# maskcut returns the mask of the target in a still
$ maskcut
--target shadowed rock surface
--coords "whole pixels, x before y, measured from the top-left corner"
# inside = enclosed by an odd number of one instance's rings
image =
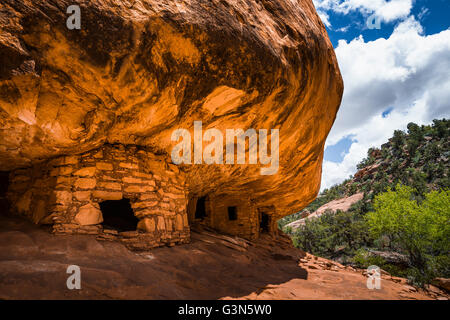
[[[221,193],[230,195],[248,193],[257,206],[276,206],[278,217],[296,212],[313,200],[319,190],[324,142],[335,118],[343,91],[343,83],[331,44],[311,0],[283,1],[268,0],[182,1],[152,0],[118,1],[77,1],[81,8],[81,30],[69,30],[66,26],[67,8],[74,1],[58,0],[2,0],[0,7],[0,169],[7,170],[22,167],[59,155],[78,153],[97,148],[106,143],[134,144],[152,148],[156,154],[169,154],[174,144],[169,138],[176,128],[192,129],[194,120],[203,120],[203,128],[232,129],[280,129],[280,169],[274,176],[260,176],[260,165],[198,165],[185,167],[190,192],[197,194]]]
[[[192,232],[192,243],[169,248],[165,247],[137,253],[127,250],[121,243],[95,240],[95,236],[54,236],[37,226],[18,218],[0,217],[0,299],[220,299],[417,299],[448,298],[447,294],[435,287],[429,292],[406,285],[406,279],[396,278],[382,273],[382,290],[369,290],[366,286],[367,278],[361,272],[334,262],[307,254],[293,247],[286,239],[280,238],[276,240],[268,236],[252,242],[203,230]],[[81,290],[67,290],[66,281],[69,276],[66,272],[68,266],[75,264],[81,268]]]

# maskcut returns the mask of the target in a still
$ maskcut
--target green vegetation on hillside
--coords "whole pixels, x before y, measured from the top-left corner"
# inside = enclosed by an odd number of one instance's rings
[[[279,220],[279,227],[291,235],[296,246],[313,254],[361,267],[376,264],[395,275],[408,276],[412,283],[423,284],[429,282],[435,276],[450,277],[449,267],[450,263],[450,231],[449,196],[450,120],[434,120],[432,126],[419,126],[410,122],[407,132],[395,131],[394,136],[379,149],[372,148],[368,152],[368,156],[358,166],[359,172],[342,183],[323,191],[315,201],[302,211]],[[307,219],[304,225],[294,231],[283,226],[313,212],[323,205],[331,201],[352,195],[359,192],[364,192],[364,198],[352,206],[347,212],[327,213],[316,219]]]
[[[409,265],[408,275],[413,282],[420,284],[430,282],[434,277],[441,276],[449,277],[450,273],[450,194],[448,190],[438,191],[431,191],[418,199],[416,190],[407,186],[398,185],[395,191],[389,190],[376,196],[374,203],[374,211],[368,212],[365,218],[372,239],[384,239],[383,249],[405,254],[408,259]]]

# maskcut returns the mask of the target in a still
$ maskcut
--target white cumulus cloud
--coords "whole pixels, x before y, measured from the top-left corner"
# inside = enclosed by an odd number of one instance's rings
[[[433,118],[450,118],[450,29],[431,35],[424,35],[421,26],[414,18],[410,17],[398,25],[388,39],[382,38],[367,42],[361,37],[348,42],[341,40],[336,49],[336,54],[344,80],[345,87],[343,100],[335,123],[327,140],[327,146],[333,145],[343,138],[353,134],[354,142],[340,164],[324,160],[322,189],[341,182],[351,174],[356,173],[356,164],[362,160],[370,147],[378,147],[387,141],[396,129],[405,129],[409,121],[421,124],[430,123]],[[382,112],[390,108],[394,109],[386,118],[382,118]]]
[[[377,17],[382,21],[386,22],[390,22],[408,17],[410,15],[413,3],[413,0],[389,0],[391,1],[383,0],[313,0],[313,2],[319,14],[319,15],[327,26],[330,27],[329,17],[326,11],[332,11],[336,13],[347,14],[357,11],[366,16],[374,14]]]

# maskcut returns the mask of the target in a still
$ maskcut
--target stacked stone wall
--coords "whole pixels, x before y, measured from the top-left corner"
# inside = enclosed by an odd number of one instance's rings
[[[158,156],[149,151],[135,146],[105,145],[99,149],[76,155],[59,157],[32,167],[11,171],[8,198],[14,211],[27,217],[36,223],[53,225],[53,232],[57,234],[97,234],[100,239],[109,240],[118,239],[134,249],[145,249],[158,246],[189,242],[189,227],[186,210],[185,178],[183,173],[163,156]],[[108,200],[118,200],[129,199],[134,213],[139,220],[136,231],[122,232],[104,229],[102,224],[103,219],[99,203]]]
[[[248,198],[243,195],[239,197],[237,196],[221,195],[207,195],[205,204],[206,210],[206,216],[202,219],[196,219],[195,214],[198,197],[191,197],[189,203],[188,212],[189,220],[195,223],[202,224],[224,233],[239,236],[248,239],[256,239],[259,235],[259,224],[258,211]],[[236,211],[236,219],[231,221],[229,214],[229,207],[234,207]]]

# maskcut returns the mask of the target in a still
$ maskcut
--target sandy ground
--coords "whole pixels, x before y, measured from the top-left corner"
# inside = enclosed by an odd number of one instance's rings
[[[322,259],[318,259],[292,247],[286,240],[275,241],[268,236],[253,243],[240,241],[241,245],[233,244],[216,235],[206,232],[193,232],[191,244],[169,248],[165,247],[146,252],[131,252],[120,243],[95,240],[95,236],[54,236],[44,228],[36,226],[17,218],[0,217],[0,299],[222,299],[420,299],[445,298],[444,292],[427,292],[410,287],[398,279],[393,280],[383,279],[381,290],[369,290],[366,286],[366,278],[361,272],[350,270]],[[78,265],[81,269],[81,290],[68,290],[65,282],[70,275],[66,273],[68,265]]]

